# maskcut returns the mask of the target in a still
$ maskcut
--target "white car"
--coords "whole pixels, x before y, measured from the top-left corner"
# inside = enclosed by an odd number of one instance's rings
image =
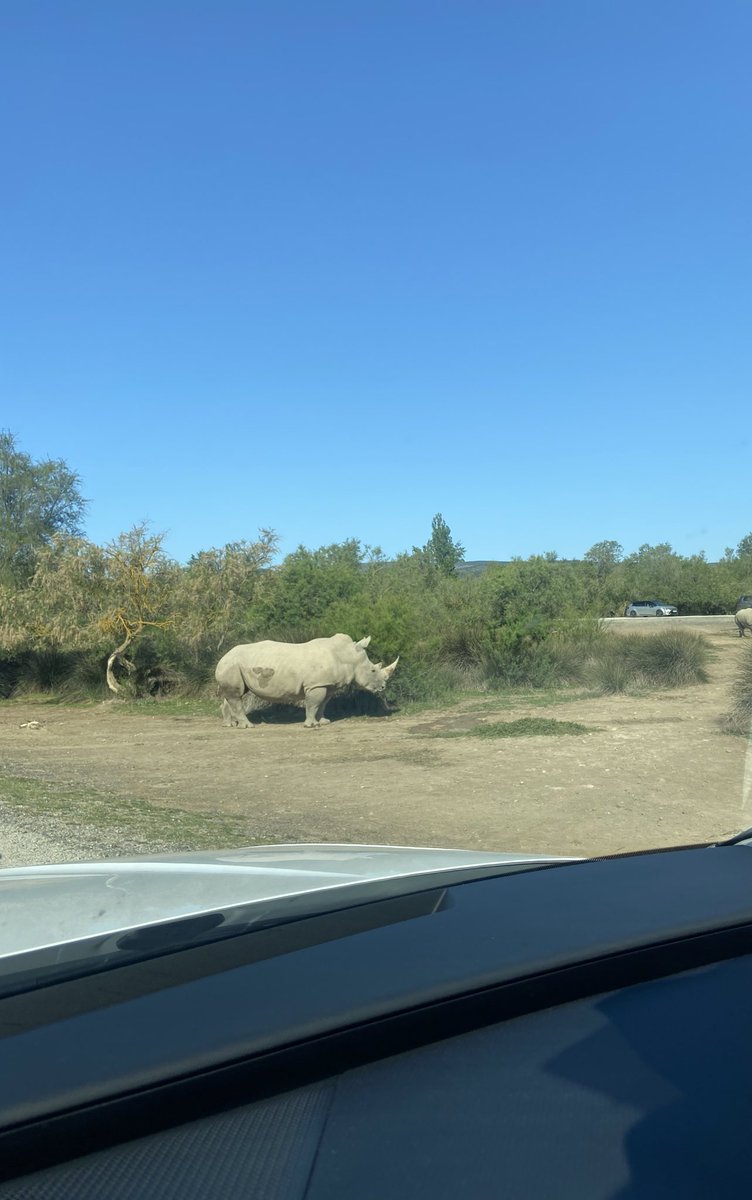
[[[635,617],[640,616],[673,616],[678,615],[678,608],[674,605],[664,603],[654,600],[640,600],[632,601],[627,607],[625,611],[625,616]]]
[[[10,976],[33,967],[38,984],[46,977],[70,974],[73,962],[87,973],[125,960],[138,945],[140,958],[147,940],[151,952],[175,943],[175,922],[179,922],[180,938],[191,943],[216,940],[227,934],[325,911],[403,894],[408,879],[412,891],[447,883],[577,861],[558,856],[430,848],[321,844],[292,844],[93,862],[7,868],[0,871],[0,999]],[[208,915],[221,912],[221,919],[204,925]]]

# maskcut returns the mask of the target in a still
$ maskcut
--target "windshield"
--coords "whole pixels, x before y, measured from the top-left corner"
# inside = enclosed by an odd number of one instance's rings
[[[4,7],[0,84],[7,113],[3,239],[4,327],[0,463],[0,869],[308,843],[462,849],[491,865],[504,855],[579,858],[720,840],[752,825],[752,511],[741,500],[749,474],[750,10],[746,5],[545,3],[341,3],[49,5],[11,0]],[[192,872],[173,871],[169,887],[191,891]],[[237,903],[250,900],[237,873]]]

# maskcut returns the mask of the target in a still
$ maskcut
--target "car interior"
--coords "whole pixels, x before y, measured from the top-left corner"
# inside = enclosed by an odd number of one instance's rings
[[[742,1142],[752,1116],[748,1016],[752,969],[752,858],[747,844],[679,849],[572,863],[430,889],[196,945],[31,990],[26,986],[0,1000],[0,1200],[43,1197],[258,1196],[278,1198],[512,1196],[614,1197],[727,1195],[747,1184]]]

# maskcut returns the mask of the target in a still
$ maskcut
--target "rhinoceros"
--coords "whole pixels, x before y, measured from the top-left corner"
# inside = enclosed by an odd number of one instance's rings
[[[330,723],[323,715],[327,703],[336,692],[352,683],[375,694],[383,692],[400,659],[386,667],[371,662],[365,652],[371,637],[355,642],[347,634],[336,634],[327,638],[319,638],[300,644],[268,641],[237,645],[225,654],[216,667],[215,675],[222,704],[223,721],[226,726],[250,727],[242,699],[249,693],[269,702],[305,706],[305,727],[316,727]]]
[[[739,632],[740,637],[745,636],[747,630],[752,631],[752,608],[745,608],[735,612],[735,619]]]

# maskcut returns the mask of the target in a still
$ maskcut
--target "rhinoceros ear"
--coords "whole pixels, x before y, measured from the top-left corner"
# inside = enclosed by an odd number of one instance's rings
[[[359,641],[355,643],[357,647],[365,649],[367,648],[371,640],[371,636],[370,635],[363,638]]]
[[[388,679],[393,674],[399,661],[399,655],[393,663],[382,669],[384,673]]]

